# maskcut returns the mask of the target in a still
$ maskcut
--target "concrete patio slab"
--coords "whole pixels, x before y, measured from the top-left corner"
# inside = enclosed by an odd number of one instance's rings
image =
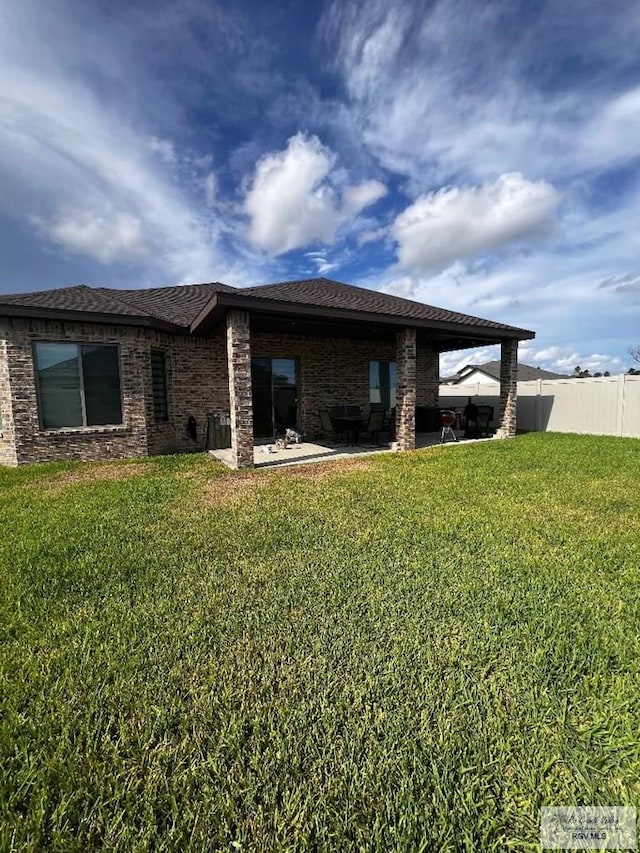
[[[322,443],[304,442],[297,444],[291,444],[285,449],[278,449],[273,442],[256,444],[254,448],[254,467],[259,468],[266,468],[326,461],[333,459],[347,459],[362,455],[399,452],[389,444],[380,444],[346,445],[323,440]],[[457,443],[450,440],[440,445],[440,432],[418,433],[416,437],[416,450],[436,446],[447,447],[492,440],[491,438],[465,439],[459,434]],[[210,455],[232,468],[232,453],[230,448],[209,451]],[[271,446],[271,453],[266,449]]]

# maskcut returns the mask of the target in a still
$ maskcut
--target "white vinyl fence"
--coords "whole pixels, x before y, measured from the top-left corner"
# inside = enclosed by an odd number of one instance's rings
[[[640,437],[640,376],[630,375],[609,377],[576,379],[537,380],[518,383],[517,429],[521,430],[583,433],[620,436]],[[440,404],[463,408],[470,396],[478,403],[494,406],[494,424],[497,424],[500,400],[497,385],[477,383],[463,386],[440,385]]]

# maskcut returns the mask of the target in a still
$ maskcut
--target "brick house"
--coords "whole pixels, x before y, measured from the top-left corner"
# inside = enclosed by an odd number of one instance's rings
[[[440,352],[501,343],[501,400],[498,435],[506,437],[515,433],[517,341],[535,337],[533,332],[330,280],[312,279],[258,287],[234,288],[219,283],[127,290],[80,286],[26,294],[0,296],[0,465],[67,459],[100,460],[203,449],[208,413],[230,412],[234,466],[252,466],[254,435],[272,435],[276,425],[296,426],[309,436],[320,429],[319,410],[338,403],[396,408],[396,435],[400,450],[415,447],[415,406],[438,404]]]

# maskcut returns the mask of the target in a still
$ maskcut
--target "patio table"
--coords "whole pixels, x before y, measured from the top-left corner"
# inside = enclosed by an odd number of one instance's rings
[[[360,430],[365,428],[367,424],[367,419],[360,416],[342,416],[338,418],[334,418],[337,426],[344,429],[347,436],[347,445],[357,445]]]

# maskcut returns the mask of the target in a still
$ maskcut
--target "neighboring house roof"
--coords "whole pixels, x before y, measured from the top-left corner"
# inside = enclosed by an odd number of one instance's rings
[[[81,317],[91,321],[147,325],[187,333],[205,333],[221,321],[229,308],[237,308],[266,316],[290,317],[291,326],[303,321],[321,323],[341,322],[374,323],[390,327],[410,325],[447,334],[449,343],[455,348],[456,334],[460,335],[461,346],[469,346],[469,336],[527,339],[535,337],[531,331],[375,291],[322,278],[316,278],[245,288],[234,288],[218,282],[214,283],[143,289],[92,288],[85,285],[26,294],[0,295],[0,315],[36,317],[69,315],[74,319]]]
[[[478,372],[483,374],[490,378],[499,382],[500,378],[500,368],[501,362],[496,360],[477,365],[471,364],[466,365],[462,368],[454,375],[443,380],[443,384],[456,384],[467,377],[474,372]],[[540,379],[549,379],[566,378],[566,374],[561,374],[530,366],[519,362],[518,365],[518,381],[528,381]]]

